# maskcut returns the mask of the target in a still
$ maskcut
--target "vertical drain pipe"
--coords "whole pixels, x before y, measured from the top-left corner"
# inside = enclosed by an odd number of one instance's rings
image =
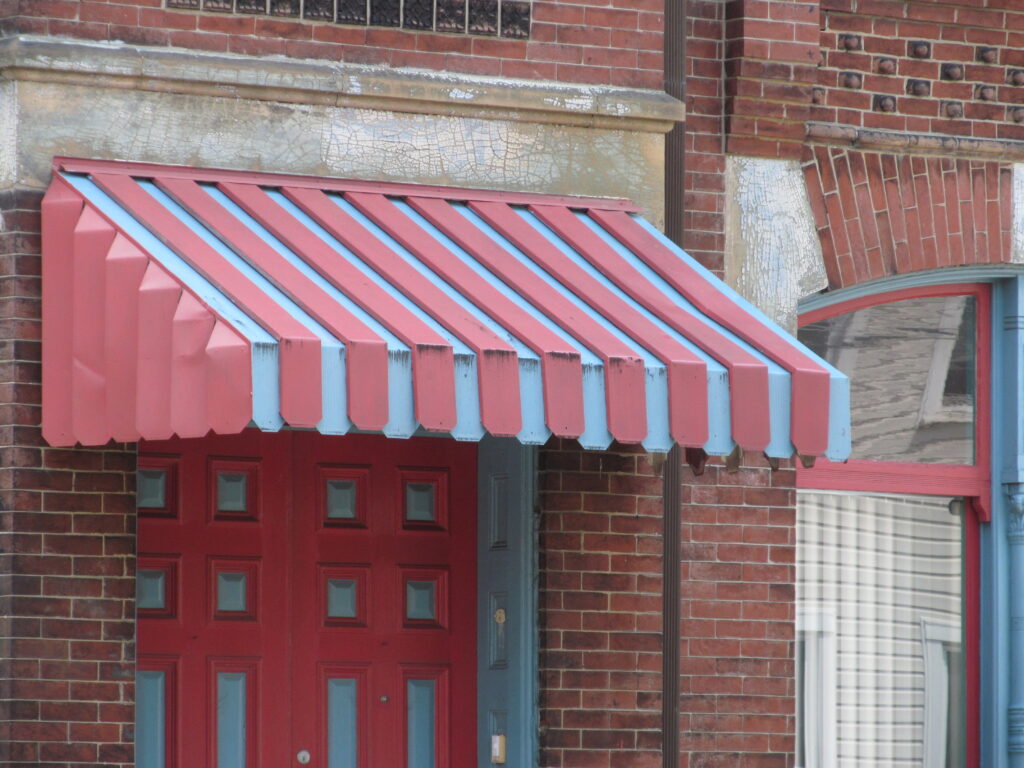
[[[678,768],[679,762],[680,628],[680,559],[681,449],[674,445],[668,454],[663,471],[663,639],[662,734],[663,768]]]
[[[662,736],[663,768],[679,768],[680,628],[680,557],[681,449],[675,445],[668,454],[663,473],[663,635]],[[683,246],[684,223],[685,123],[677,123],[666,136],[664,169],[665,181],[665,233],[675,244]],[[664,15],[664,88],[669,95],[683,102],[685,96],[687,0],[665,0]]]

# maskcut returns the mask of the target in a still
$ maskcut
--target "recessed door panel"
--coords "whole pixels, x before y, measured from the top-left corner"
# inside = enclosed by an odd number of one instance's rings
[[[271,434],[252,431],[238,436],[144,444],[140,457],[139,577],[140,768],[261,768],[296,764],[330,768],[470,768],[474,762],[475,666],[475,445],[439,439],[390,440],[371,436],[330,437],[298,432]]]

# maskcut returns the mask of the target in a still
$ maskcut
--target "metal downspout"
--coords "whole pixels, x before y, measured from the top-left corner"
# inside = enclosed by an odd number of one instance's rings
[[[675,445],[668,454],[663,473],[663,617],[662,768],[679,768],[680,626],[680,537],[681,467],[682,451]],[[665,138],[665,196],[665,232],[672,241],[683,248],[683,236],[685,149],[685,123],[677,123]],[[687,0],[665,0],[664,71],[664,88],[668,94],[683,102],[685,96]]]

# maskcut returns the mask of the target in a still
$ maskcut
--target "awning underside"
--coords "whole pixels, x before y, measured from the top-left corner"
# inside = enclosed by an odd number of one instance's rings
[[[338,435],[357,430],[407,438],[420,430],[476,441],[486,433],[542,445],[553,433],[599,450],[615,440],[663,452],[675,443],[723,456],[738,446],[781,458],[798,453],[841,461],[849,451],[849,404],[847,379],[816,357],[660,234],[625,201],[570,198],[62,159],[43,204],[43,429],[49,443],[60,446],[237,432],[252,424],[270,432],[288,426]]]

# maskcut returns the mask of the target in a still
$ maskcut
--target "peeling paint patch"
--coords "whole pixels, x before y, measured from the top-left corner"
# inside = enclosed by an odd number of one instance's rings
[[[16,88],[16,84],[12,82],[0,83],[0,186],[10,186],[15,184],[18,179],[17,159],[19,115]]]
[[[1013,169],[1013,190],[1012,194],[1013,206],[1013,230],[1012,235],[1013,239],[1011,251],[1011,262],[1017,264],[1024,264],[1024,164],[1014,164]]]
[[[20,124],[33,127],[21,135],[16,155],[26,181],[41,186],[48,180],[53,155],[64,155],[357,178],[565,194],[627,197],[641,206],[649,219],[660,225],[662,217],[663,138],[660,134],[453,115],[435,115],[320,105],[307,105],[194,95],[145,92],[35,82],[19,84]]]
[[[729,156],[726,169],[726,278],[736,289],[784,327],[795,331],[797,301],[828,286],[820,244],[813,223],[813,217],[800,165],[795,161]]]

